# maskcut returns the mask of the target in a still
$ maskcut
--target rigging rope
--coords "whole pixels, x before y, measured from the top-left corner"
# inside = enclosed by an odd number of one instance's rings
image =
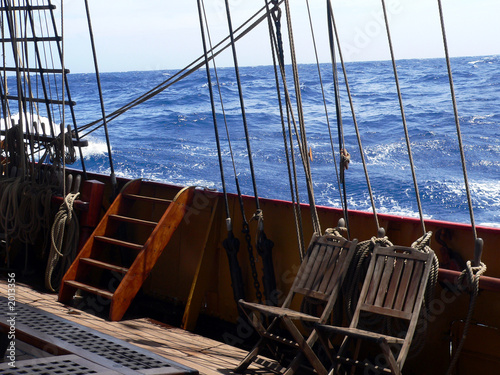
[[[197,0],[198,7],[201,35],[205,59],[205,63],[210,99],[215,136],[218,155],[219,166],[221,178],[221,182],[223,191],[226,213],[226,218],[230,219],[230,215],[228,199],[223,166],[222,153],[218,128],[216,112],[212,82],[210,71],[209,61],[207,48],[207,44],[205,36],[205,30],[202,12],[202,8],[203,6],[203,13],[205,17],[205,24],[206,22],[206,15],[204,5],[202,5],[202,0]],[[217,77],[217,87],[219,87],[219,82]],[[215,72],[216,72],[215,63],[213,59]]]
[[[342,205],[344,212],[344,216],[349,238],[349,219],[347,201],[347,194],[346,187],[345,172],[348,168],[348,165],[350,161],[350,157],[345,147],[345,143],[342,118],[341,112],[340,95],[338,77],[336,57],[331,18],[331,7],[327,7],[329,41],[333,76],[333,81],[335,97],[335,103],[337,119],[338,136],[340,157],[340,180],[342,187],[341,191],[339,185],[339,191],[343,197],[343,201]]]
[[[401,114],[407,148],[408,153],[409,161],[411,168],[412,175],[418,208],[422,231],[425,235],[426,232],[419,190],[415,172],[415,169],[408,130],[402,97],[397,70],[394,52],[392,42],[389,25],[386,7],[385,0],[381,0],[383,11],[387,35],[395,81]]]
[[[256,180],[254,167],[253,162],[253,157],[251,149],[250,139],[243,95],[241,80],[237,55],[230,11],[228,0],[225,0],[226,8],[226,12],[229,31],[231,42],[231,47],[238,90],[240,105],[241,114],[242,118],[245,137],[248,155],[249,165],[251,176],[253,189],[255,200],[256,210],[259,211],[260,209],[260,205],[257,190]]]
[[[359,150],[364,170],[365,178],[366,181],[375,222],[378,231],[381,229],[379,222],[372,188],[368,172],[364,149],[362,143],[359,129],[350,88],[340,42],[339,36],[332,6],[330,0],[327,0],[327,5],[330,16],[329,22],[332,24],[336,39],[338,48],[339,56],[343,72],[345,84],[350,106],[352,118],[356,133]]]
[[[444,17],[441,2],[441,0],[438,0],[438,4],[440,17],[441,27],[445,54],[452,100],[456,127],[457,137],[458,138],[462,167],[464,182],[467,196],[470,218],[474,239],[477,239],[477,235],[474,216],[473,207],[469,186],[467,174],[466,162],[462,138],[455,93],[448,47],[444,22]]]
[[[220,139],[218,128],[216,111],[208,55],[204,23],[206,24],[207,29],[208,39],[211,45],[210,37],[204,4],[203,0],[198,0],[197,2],[199,15],[200,25],[207,77],[214,128],[216,142],[218,154],[219,165],[225,205],[226,215],[226,221],[228,237],[222,242],[228,257],[231,279],[231,283],[233,290],[233,296],[237,306],[239,300],[245,298],[242,275],[237,256],[240,244],[239,239],[235,238],[232,229],[232,224],[229,207],[228,198],[225,180]],[[214,65],[214,69],[217,79],[217,86],[219,89],[221,104],[223,107],[218,77],[214,59],[211,59]],[[233,159],[233,167],[234,165],[234,157]],[[226,125],[227,130],[227,122],[225,121]],[[226,119],[224,113],[224,120]]]
[[[99,71],[96,51],[95,46],[92,26],[91,22],[90,11],[88,3],[88,0],[85,0],[85,5],[87,17],[89,33],[91,44],[92,50],[97,83],[99,95],[102,117],[105,135],[107,148],[108,152],[108,156],[110,167],[110,175],[111,181],[113,188],[113,193],[116,193],[117,189],[117,183],[115,175],[110,142],[107,124],[106,117],[104,102],[102,91]]]
[[[299,148],[301,152],[303,166],[306,180],[309,202],[311,209],[311,213],[314,233],[321,233],[321,227],[315,203],[314,193],[310,163],[307,153],[307,141],[304,117],[301,98],[300,83],[297,64],[294,43],[290,9],[288,0],[285,0],[285,11],[287,24],[290,52],[296,97],[297,110],[300,132],[295,129],[297,138],[300,138],[299,143]]]
[[[113,112],[106,115],[107,123],[129,110],[161,93],[173,84],[180,81],[199,69],[205,65],[203,54],[194,61],[184,68],[180,70],[175,74],[156,86],[152,89]],[[268,17],[264,7],[259,10],[251,17],[233,32],[236,34],[234,38],[236,42],[247,34]],[[209,51],[213,59],[230,46],[229,35]],[[80,130],[87,130],[94,126],[94,128],[82,136],[83,138],[102,126],[102,118],[77,128]],[[279,0],[280,3],[285,0]]]
[[[77,141],[80,142],[80,136],[77,125],[76,117],[74,109],[70,90],[69,89],[69,84],[66,78],[67,71],[63,67],[62,72],[64,76],[64,80],[65,82],[64,86],[66,90],[69,105],[70,105],[72,120],[74,128],[73,132]],[[85,162],[83,155],[82,147],[80,145],[78,146],[80,157],[80,161],[84,179],[87,179],[87,176]],[[51,6],[50,12],[54,33],[55,37],[58,38],[57,29],[55,19],[54,11]],[[61,45],[62,43],[57,42],[56,44],[60,58],[62,59],[63,55],[63,51]],[[52,48],[51,44],[49,43],[50,54],[52,61],[52,66],[54,67]],[[48,31],[48,26],[47,13],[44,12],[45,22]],[[54,81],[57,83],[57,80],[55,76],[55,69],[54,71]],[[45,52],[45,46],[44,49]]]
[[[256,180],[249,134],[242,89],[241,78],[239,72],[239,68],[236,50],[234,32],[232,26],[232,22],[228,0],[225,0],[226,14],[227,21],[231,43],[232,54],[238,90],[240,105],[240,109],[242,118],[245,137],[252,183],[256,210],[252,219],[262,216],[257,189]],[[257,274],[249,230],[249,224],[245,217],[243,217],[243,231],[247,245],[254,283],[256,291],[256,296],[259,302],[262,303],[262,294],[260,291],[260,284],[258,280]],[[258,231],[262,231],[260,225]]]
[[[448,368],[447,375],[451,375],[457,363],[463,348],[468,331],[479,292],[479,279],[486,271],[487,267],[481,260],[481,256],[483,244],[483,240],[477,236],[471,195],[468,180],[465,155],[461,133],[461,130],[455,93],[446,33],[444,21],[444,17],[441,0],[438,0],[438,5],[442,35],[449,81],[455,121],[460,153],[464,181],[467,197],[471,225],[475,242],[474,257],[474,261],[467,261],[466,267],[462,272],[457,282],[459,285],[464,283],[464,279],[470,295],[469,306],[463,330],[462,336]]]
[[[287,135],[287,130],[285,124],[284,114],[278,69],[278,67],[282,75],[283,85],[285,97],[289,99],[284,69],[284,53],[281,30],[281,9],[279,8],[277,0],[272,0],[273,8],[271,13],[269,6],[269,2],[265,1],[268,12],[268,25],[275,78],[282,130],[283,139],[287,164],[290,192],[296,230],[300,260],[302,261],[304,257],[305,247],[300,200],[298,185],[293,139],[290,120],[290,113],[288,104],[289,100],[285,99],[286,110],[287,114],[288,133],[290,138],[290,147],[288,146]],[[273,31],[272,20],[274,20],[276,32]]]
[[[384,236],[385,237],[372,237],[371,239],[364,241],[358,243],[351,262],[342,287],[343,293],[346,299],[346,308],[348,319],[351,320],[353,316],[357,304],[357,300],[359,297],[360,289],[358,289],[363,282],[367,271],[370,258],[374,248],[378,245],[385,247],[393,246],[392,242],[389,241],[388,237]]]
[[[336,158],[332,132],[329,118],[329,114],[326,99],[323,81],[320,66],[317,49],[316,42],[309,3],[309,0],[306,0],[309,22],[315,55],[317,69],[321,91],[322,95],[323,103],[329,136],[333,159],[335,168],[335,172],[337,179],[338,188],[341,202],[343,208],[345,207],[344,202],[342,198],[342,191],[338,168]]]
[[[66,147],[66,139],[65,110],[65,73],[64,75],[65,65],[64,43],[63,41],[61,48],[62,49],[61,58],[62,73],[61,77],[63,81],[62,84],[62,94],[61,98],[62,102],[62,121],[61,125],[62,143],[62,152],[65,153]],[[61,34],[64,39],[64,2],[65,1],[61,0]],[[62,157],[63,176],[65,176],[66,172],[66,157]],[[63,190],[63,196],[67,195],[66,194],[66,180],[64,177],[62,178]],[[69,143],[72,143],[70,137]]]

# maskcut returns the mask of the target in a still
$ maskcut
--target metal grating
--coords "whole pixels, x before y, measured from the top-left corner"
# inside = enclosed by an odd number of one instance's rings
[[[17,302],[16,307],[16,329],[22,329],[22,325],[38,333],[46,335],[64,342],[64,348],[71,352],[71,345],[79,349],[78,353],[85,351],[106,359],[122,367],[135,371],[151,370],[155,373],[161,373],[153,370],[172,367],[167,373],[185,374],[196,374],[196,371],[183,366],[143,349],[80,325],[63,319],[38,309]],[[5,321],[9,316],[7,310],[7,301],[6,297],[0,297],[0,321]],[[179,372],[174,372],[173,369],[179,369]]]
[[[53,357],[40,359],[17,361],[15,367],[9,367],[8,364],[0,364],[0,373],[3,375],[45,375],[49,374],[68,375],[107,374],[117,374],[117,373],[73,355],[65,355],[67,356]]]

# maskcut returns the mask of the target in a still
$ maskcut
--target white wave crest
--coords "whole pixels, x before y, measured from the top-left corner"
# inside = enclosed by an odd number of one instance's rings
[[[12,127],[12,123],[19,124],[20,118],[22,118],[23,128],[24,132],[28,132],[32,134],[41,133],[42,135],[43,131],[39,124],[43,124],[46,134],[50,134],[50,120],[46,117],[38,115],[26,114],[22,116],[18,113],[7,118],[7,126],[4,118],[0,119],[0,130],[8,129]],[[52,127],[56,136],[60,133],[60,127],[52,123]],[[37,129],[34,128],[34,123],[38,124],[37,125]]]
[[[89,136],[85,138],[88,142],[88,146],[83,148],[82,147],[82,151],[85,159],[94,156],[100,156],[107,155],[108,151],[106,142],[103,140],[96,137],[90,136]]]

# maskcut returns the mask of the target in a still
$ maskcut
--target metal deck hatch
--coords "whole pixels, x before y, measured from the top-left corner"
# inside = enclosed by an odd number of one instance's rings
[[[198,374],[198,371],[191,369],[131,344],[113,337],[56,316],[39,309],[17,302],[15,306],[15,315],[9,311],[6,297],[0,297],[0,328],[8,329],[9,325],[7,320],[14,316],[15,320],[16,337],[23,337],[41,343],[52,350],[56,349],[60,355],[74,354],[88,361],[98,364],[106,369],[116,371],[113,373],[154,375],[163,374]],[[62,372],[50,372],[65,374],[94,373],[92,372],[80,372],[70,369],[69,361],[65,363],[66,369]],[[19,372],[19,374],[40,374],[44,372]],[[75,364],[75,369],[83,364]]]
[[[0,364],[0,373],[3,375],[45,375],[49,374],[66,375],[85,375],[89,374],[104,375],[116,375],[120,373],[108,369],[86,360],[75,355],[66,355],[62,356],[35,359],[18,361],[15,367],[11,367],[6,363]]]

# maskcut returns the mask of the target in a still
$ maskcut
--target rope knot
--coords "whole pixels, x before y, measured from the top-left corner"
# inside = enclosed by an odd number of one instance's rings
[[[463,270],[458,279],[458,283],[463,285],[469,292],[474,294],[478,294],[479,280],[482,275],[486,272],[487,268],[485,264],[481,261],[479,266],[472,266],[472,262],[470,260],[466,262],[466,268]]]
[[[347,170],[350,162],[351,158],[350,154],[344,149],[342,149],[340,153],[341,159],[340,165],[341,165],[342,170]]]

